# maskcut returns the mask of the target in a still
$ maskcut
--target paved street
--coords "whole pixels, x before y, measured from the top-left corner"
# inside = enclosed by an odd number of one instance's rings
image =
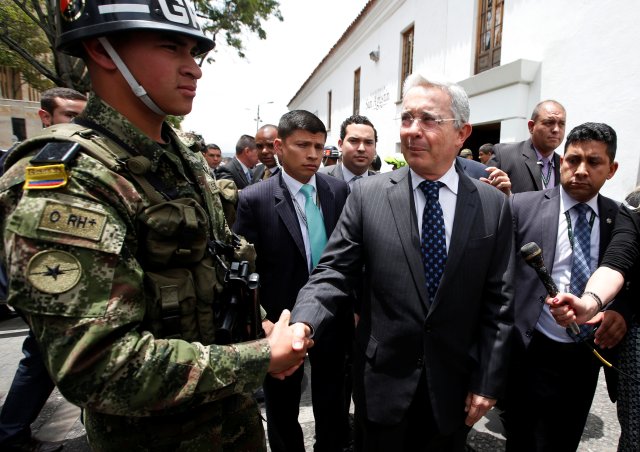
[[[65,451],[74,452],[85,452],[90,450],[86,441],[86,437],[80,419],[80,410],[69,403],[55,389],[40,416],[33,425],[33,433],[40,439],[50,441],[65,441]],[[581,452],[616,452],[619,430],[615,410],[615,405],[610,402],[606,393],[603,374],[601,376],[599,385],[579,450]],[[4,403],[5,396],[9,388],[19,360],[22,356],[21,347],[26,331],[24,323],[18,318],[0,322],[0,404]],[[493,411],[474,428],[469,436],[468,444],[473,451],[492,452],[504,450],[505,440],[501,433],[501,425],[496,415]],[[303,396],[299,418],[305,434],[305,443],[307,450],[311,451],[313,443],[313,418],[308,383]],[[568,389],[570,391],[570,383],[566,382]]]

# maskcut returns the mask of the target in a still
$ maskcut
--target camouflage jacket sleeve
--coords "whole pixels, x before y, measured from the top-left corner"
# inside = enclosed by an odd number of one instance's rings
[[[138,416],[182,410],[235,393],[250,392],[260,385],[268,368],[270,351],[266,340],[223,346],[206,346],[175,339],[157,339],[142,327],[145,310],[144,273],[136,257],[137,236],[135,216],[145,202],[130,182],[89,157],[80,155],[66,187],[54,190],[22,190],[25,161],[15,164],[0,181],[0,230],[4,231],[0,254],[7,264],[10,282],[9,303],[26,315],[44,353],[47,367],[56,384],[67,399],[80,406],[109,414]]]

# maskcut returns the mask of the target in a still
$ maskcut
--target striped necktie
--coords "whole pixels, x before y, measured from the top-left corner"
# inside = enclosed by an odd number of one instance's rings
[[[572,209],[577,213],[577,218],[571,239],[573,251],[572,260],[570,286],[570,292],[579,297],[583,293],[591,273],[591,257],[590,253],[591,241],[591,228],[587,219],[587,214],[593,210],[586,204],[580,203],[573,206]],[[580,334],[576,337],[568,327],[567,331],[574,341],[580,342],[590,338],[593,331],[593,326],[585,325],[580,325]]]

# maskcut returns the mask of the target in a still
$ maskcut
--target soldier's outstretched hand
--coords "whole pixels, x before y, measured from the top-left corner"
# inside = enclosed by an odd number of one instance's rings
[[[275,323],[271,333],[267,338],[271,349],[271,359],[268,372],[275,378],[282,379],[290,375],[294,372],[303,364],[306,353],[306,349],[313,345],[313,341],[306,337],[299,337],[299,334],[294,333],[294,327],[289,325],[290,312],[284,309],[277,323]],[[297,346],[293,347],[294,342]]]

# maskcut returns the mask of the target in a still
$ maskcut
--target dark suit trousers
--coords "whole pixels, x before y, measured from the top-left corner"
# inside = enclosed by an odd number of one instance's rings
[[[273,452],[304,452],[304,442],[302,430],[298,421],[298,417],[301,394],[301,385],[304,374],[304,366],[301,366],[295,373],[283,380],[279,380],[267,375],[263,384],[265,399],[267,422],[267,431],[270,447]]]
[[[309,356],[311,367],[311,387],[312,401],[315,423],[315,452],[341,452],[348,427],[345,423],[348,419],[345,413],[345,391],[344,387],[346,347],[351,345],[349,331],[346,321],[352,320],[340,315],[340,320],[319,338],[313,348],[309,349]],[[267,429],[270,447],[273,452],[304,452],[303,435],[298,419],[303,371],[302,367],[283,381],[267,376],[263,384],[267,416]]]
[[[405,452],[464,452],[466,448],[466,439],[470,429],[461,422],[460,428],[452,434],[446,435],[440,434],[434,419],[430,401],[428,395],[427,383],[423,373],[420,383],[405,417],[399,424],[391,425],[378,424],[367,420],[365,411],[357,403],[355,412],[356,432],[356,452],[386,452],[390,451]],[[464,418],[464,407],[460,406],[462,420]]]
[[[11,386],[5,400],[0,416],[0,445],[13,441],[28,440],[31,436],[30,426],[36,419],[54,388],[54,384],[51,379],[44,364],[44,360],[33,334],[30,330],[23,344],[24,357],[20,362]]]
[[[583,345],[574,343],[557,343],[536,330],[527,350],[520,353],[513,360],[514,366],[509,376],[508,391],[504,416],[507,441],[507,451],[519,452],[540,451],[568,452],[577,450],[595,392],[600,368],[599,362],[589,349]]]

